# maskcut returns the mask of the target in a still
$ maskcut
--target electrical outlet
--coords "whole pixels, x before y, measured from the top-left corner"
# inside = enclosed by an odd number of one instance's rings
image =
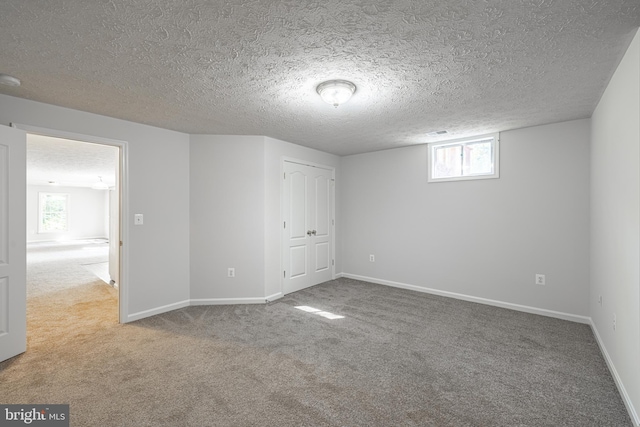
[[[603,300],[601,294],[598,299],[598,302],[600,306],[602,306]]]
[[[535,277],[535,283],[538,285],[545,285],[546,283],[546,278],[544,274],[536,274]]]
[[[369,261],[371,262],[375,262],[375,256],[372,254],[370,254],[369,257]]]
[[[614,312],[613,317],[613,329],[615,332],[617,325],[616,315]]]
[[[228,268],[228,277],[232,277],[231,278],[235,277],[235,268]]]

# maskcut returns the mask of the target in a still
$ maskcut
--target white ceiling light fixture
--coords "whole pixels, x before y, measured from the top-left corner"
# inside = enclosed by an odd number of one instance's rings
[[[316,90],[323,100],[337,108],[338,106],[347,102],[356,91],[356,86],[351,82],[344,80],[329,80],[331,81],[326,81],[318,85]]]
[[[98,176],[99,180],[99,181],[92,185],[91,189],[102,190],[108,190],[109,188],[109,186],[105,183],[102,180],[101,176]]]
[[[17,87],[21,85],[21,81],[17,78],[9,75],[0,73],[0,84],[6,85],[9,86]]]

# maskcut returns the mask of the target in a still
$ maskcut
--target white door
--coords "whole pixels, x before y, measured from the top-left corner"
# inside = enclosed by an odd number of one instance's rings
[[[26,132],[0,125],[0,362],[26,351]]]
[[[286,294],[327,281],[333,278],[333,204],[333,170],[284,161],[284,174],[283,209],[284,213],[283,236],[283,293]]]
[[[115,187],[109,190],[109,272],[111,284],[115,286],[120,286],[120,244],[121,240],[120,233],[120,177],[119,169],[120,161],[120,147],[115,152]]]
[[[120,269],[119,265],[120,253],[120,240],[119,219],[120,215],[119,202],[119,192],[117,188],[109,190],[109,263],[108,261],[110,281],[112,285],[119,286],[120,281],[119,274]]]

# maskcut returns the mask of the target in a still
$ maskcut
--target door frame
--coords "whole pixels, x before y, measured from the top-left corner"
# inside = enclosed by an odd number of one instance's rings
[[[331,171],[332,180],[330,201],[331,207],[330,249],[332,262],[331,267],[331,280],[336,279],[335,268],[335,246],[336,240],[335,231],[336,227],[335,220],[335,206],[336,208],[335,197],[336,192],[335,185],[335,174],[336,168],[332,166],[291,157],[283,156],[280,163],[280,176],[284,178],[281,179],[280,192],[280,268],[281,275],[280,282],[280,295],[285,296],[285,280],[287,280],[283,273],[285,264],[284,255],[286,245],[284,229],[285,211],[285,181],[284,177],[285,169],[285,163],[295,163],[301,165],[319,168]]]
[[[114,146],[119,148],[119,169],[120,215],[119,221],[120,223],[120,257],[119,261],[120,269],[120,281],[118,288],[118,313],[119,323],[127,323],[129,314],[129,224],[123,219],[128,218],[129,203],[128,170],[128,152],[129,150],[127,141],[54,129],[17,123],[11,123],[10,126],[24,131],[28,134],[37,134],[45,136],[103,145]]]

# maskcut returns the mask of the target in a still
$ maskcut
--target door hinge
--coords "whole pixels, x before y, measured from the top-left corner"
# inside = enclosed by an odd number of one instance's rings
[[[286,179],[286,173],[287,172],[283,173],[283,179],[287,180]]]
[[[336,220],[332,219],[332,225],[335,225],[335,221]]]
[[[332,266],[336,265],[335,264],[335,260],[332,260]]]
[[[284,227],[286,230],[286,221],[284,221]]]
[[[283,277],[286,278],[286,271],[283,271]]]
[[[123,246],[123,242],[121,241],[119,242],[119,246],[123,247],[121,246]]]

